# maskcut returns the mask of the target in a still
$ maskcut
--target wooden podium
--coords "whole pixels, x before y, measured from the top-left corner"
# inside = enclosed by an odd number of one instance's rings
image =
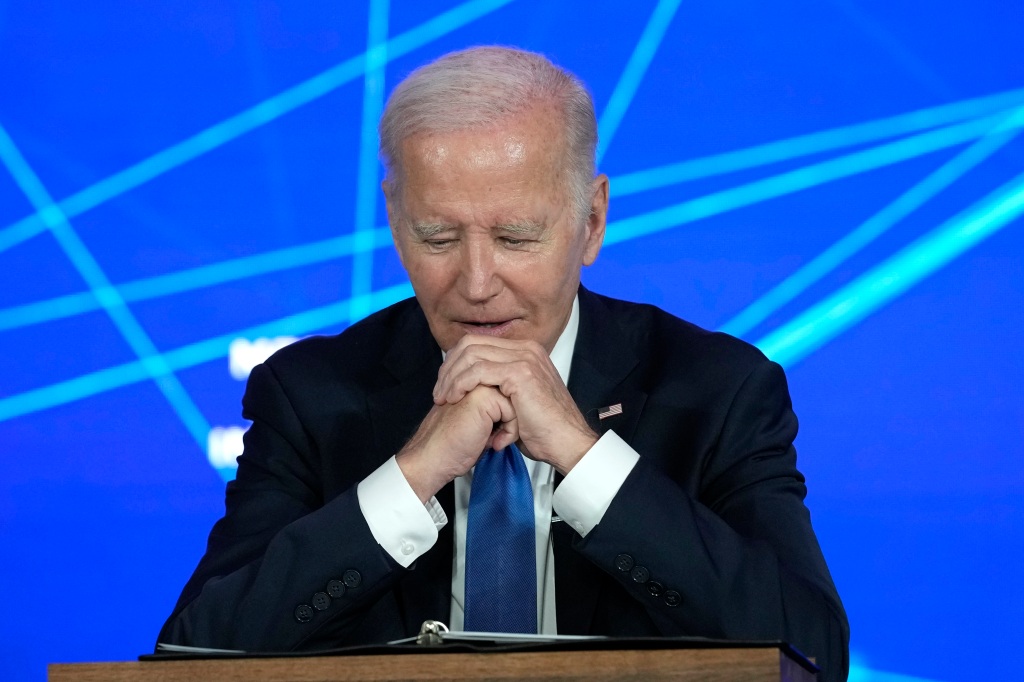
[[[337,655],[160,660],[113,663],[50,664],[47,676],[50,682],[248,682],[436,681],[447,680],[478,681],[496,680],[567,681],[658,681],[665,680],[810,682],[818,678],[811,665],[786,646],[755,646],[747,647],[613,649],[467,653],[411,653],[363,655]]]

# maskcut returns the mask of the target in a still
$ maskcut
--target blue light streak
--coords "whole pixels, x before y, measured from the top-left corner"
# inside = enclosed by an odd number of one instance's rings
[[[1010,117],[981,139],[938,168],[856,228],[762,296],[722,326],[720,330],[736,336],[744,335],[776,311],[868,245],[897,223],[1015,138],[1020,132],[1021,123],[1024,118],[1024,108],[1020,108]]]
[[[250,338],[281,336],[301,336],[343,323],[350,319],[350,305],[367,306],[374,311],[413,295],[411,285],[404,283],[377,291],[364,297],[364,301],[346,300],[184,346],[164,353],[159,359],[159,364],[140,359],[0,399],[0,422],[27,414],[69,403],[152,378],[153,373],[166,378],[174,372],[226,357],[231,341],[237,338]],[[202,445],[205,453],[208,424],[202,434]]]
[[[176,272],[127,282],[116,286],[117,293],[127,302],[134,302],[186,292],[223,283],[350,256],[362,249],[372,250],[392,245],[390,231],[386,228],[376,228],[357,243],[355,235],[347,235],[259,254],[247,256]],[[91,290],[7,308],[0,311],[0,331],[56,320],[96,310],[101,307],[97,297]]]
[[[1005,114],[996,117],[989,117],[950,126],[825,161],[700,197],[641,215],[615,221],[608,224],[604,244],[609,245],[662,231],[692,222],[896,163],[970,141],[985,134],[1004,120]],[[1014,119],[1010,128],[1022,126],[1022,121]]]
[[[66,218],[72,218],[139,186],[331,92],[364,74],[368,53],[363,53],[347,60],[262,102],[257,104],[133,165],[63,199],[55,205]],[[384,47],[387,60],[395,59],[508,4],[513,0],[469,0],[389,40]],[[0,230],[0,252],[46,230],[48,225],[44,217],[38,212]]]
[[[1024,88],[980,98],[966,100],[877,120],[833,129],[714,155],[621,175],[611,179],[612,195],[618,197],[681,183],[796,159],[801,157],[905,135],[978,117],[1021,104],[1024,99]]]
[[[123,337],[137,356],[145,372],[156,384],[193,437],[204,450],[209,429],[209,425],[179,381],[170,371],[149,337],[125,305],[124,301],[113,287],[91,253],[72,228],[66,217],[54,204],[49,194],[16,147],[4,128],[0,125],[0,159],[8,169],[76,269],[86,282]]]
[[[1014,221],[1024,212],[1024,172],[968,209],[912,243],[835,293],[769,334],[755,344],[771,359],[786,366],[793,365],[960,255]]]
[[[600,164],[621,122],[624,117],[647,70],[680,4],[680,0],[659,0],[634,49],[619,79],[599,120],[599,139],[596,152],[596,161]]]
[[[851,664],[848,677],[848,682],[936,682],[935,680],[913,676],[881,671],[854,664]]]
[[[366,300],[359,297],[372,291],[372,279],[374,251],[364,247],[373,241],[372,233],[376,216],[376,205],[379,175],[377,122],[383,110],[385,86],[385,69],[387,62],[387,41],[389,6],[389,0],[371,0],[369,8],[368,42],[366,56],[360,144],[356,195],[355,224],[356,250],[353,258],[351,277],[351,295],[354,300]],[[370,311],[353,305],[350,310],[352,323],[362,318]]]
[[[31,214],[0,230],[0,253],[37,235],[47,229],[40,215],[35,214]]]

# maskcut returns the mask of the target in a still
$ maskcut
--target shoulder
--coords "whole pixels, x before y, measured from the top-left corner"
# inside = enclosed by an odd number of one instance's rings
[[[613,327],[615,333],[656,371],[684,370],[688,373],[721,377],[731,375],[744,377],[768,360],[760,350],[745,341],[724,333],[705,329],[653,305],[631,302],[586,292],[587,307],[591,314],[604,316],[606,324]],[[581,307],[585,299],[581,295]]]
[[[369,383],[380,371],[381,364],[396,344],[422,345],[432,341],[421,310],[413,297],[387,307],[354,324],[338,334],[307,337],[280,349],[265,361],[264,365],[278,377],[300,377],[318,381],[331,380],[354,381],[358,383]]]

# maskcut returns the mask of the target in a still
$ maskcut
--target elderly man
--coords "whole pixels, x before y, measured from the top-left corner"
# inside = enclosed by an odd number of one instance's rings
[[[596,260],[604,235],[610,183],[594,169],[596,125],[591,98],[579,81],[541,56],[508,48],[478,48],[448,55],[412,73],[392,94],[381,122],[381,155],[388,172],[383,185],[394,243],[417,294],[333,336],[294,343],[253,370],[242,405],[251,422],[236,480],[227,487],[227,514],[213,529],[203,558],[160,636],[162,642],[252,650],[314,649],[385,641],[413,634],[432,617],[464,629],[642,636],[670,635],[787,640],[818,661],[829,680],[846,677],[848,625],[803,504],[805,489],[792,446],[797,427],[781,369],[739,339],[706,332],[653,307],[603,298],[580,287],[580,269]]]

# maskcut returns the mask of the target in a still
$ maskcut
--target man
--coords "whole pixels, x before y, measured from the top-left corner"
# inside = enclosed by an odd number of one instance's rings
[[[332,337],[307,339],[282,350],[252,373],[242,406],[251,421],[235,482],[228,485],[226,515],[212,530],[207,551],[159,638],[163,642],[253,650],[315,649],[384,641],[414,634],[424,619],[437,618],[461,629],[469,618],[472,547],[465,549],[478,462],[518,442],[532,487],[537,550],[511,567],[529,569],[529,599],[540,632],[787,640],[818,661],[829,680],[846,677],[848,624],[802,503],[805,491],[792,446],[797,429],[782,371],[749,345],[725,335],[705,332],[659,310],[597,296],[579,286],[580,269],[596,260],[604,234],[610,184],[594,170],[596,125],[590,96],[576,79],[538,55],[505,48],[478,48],[448,55],[410,75],[391,96],[381,122],[381,155],[388,172],[383,185],[395,246],[417,294]]]

